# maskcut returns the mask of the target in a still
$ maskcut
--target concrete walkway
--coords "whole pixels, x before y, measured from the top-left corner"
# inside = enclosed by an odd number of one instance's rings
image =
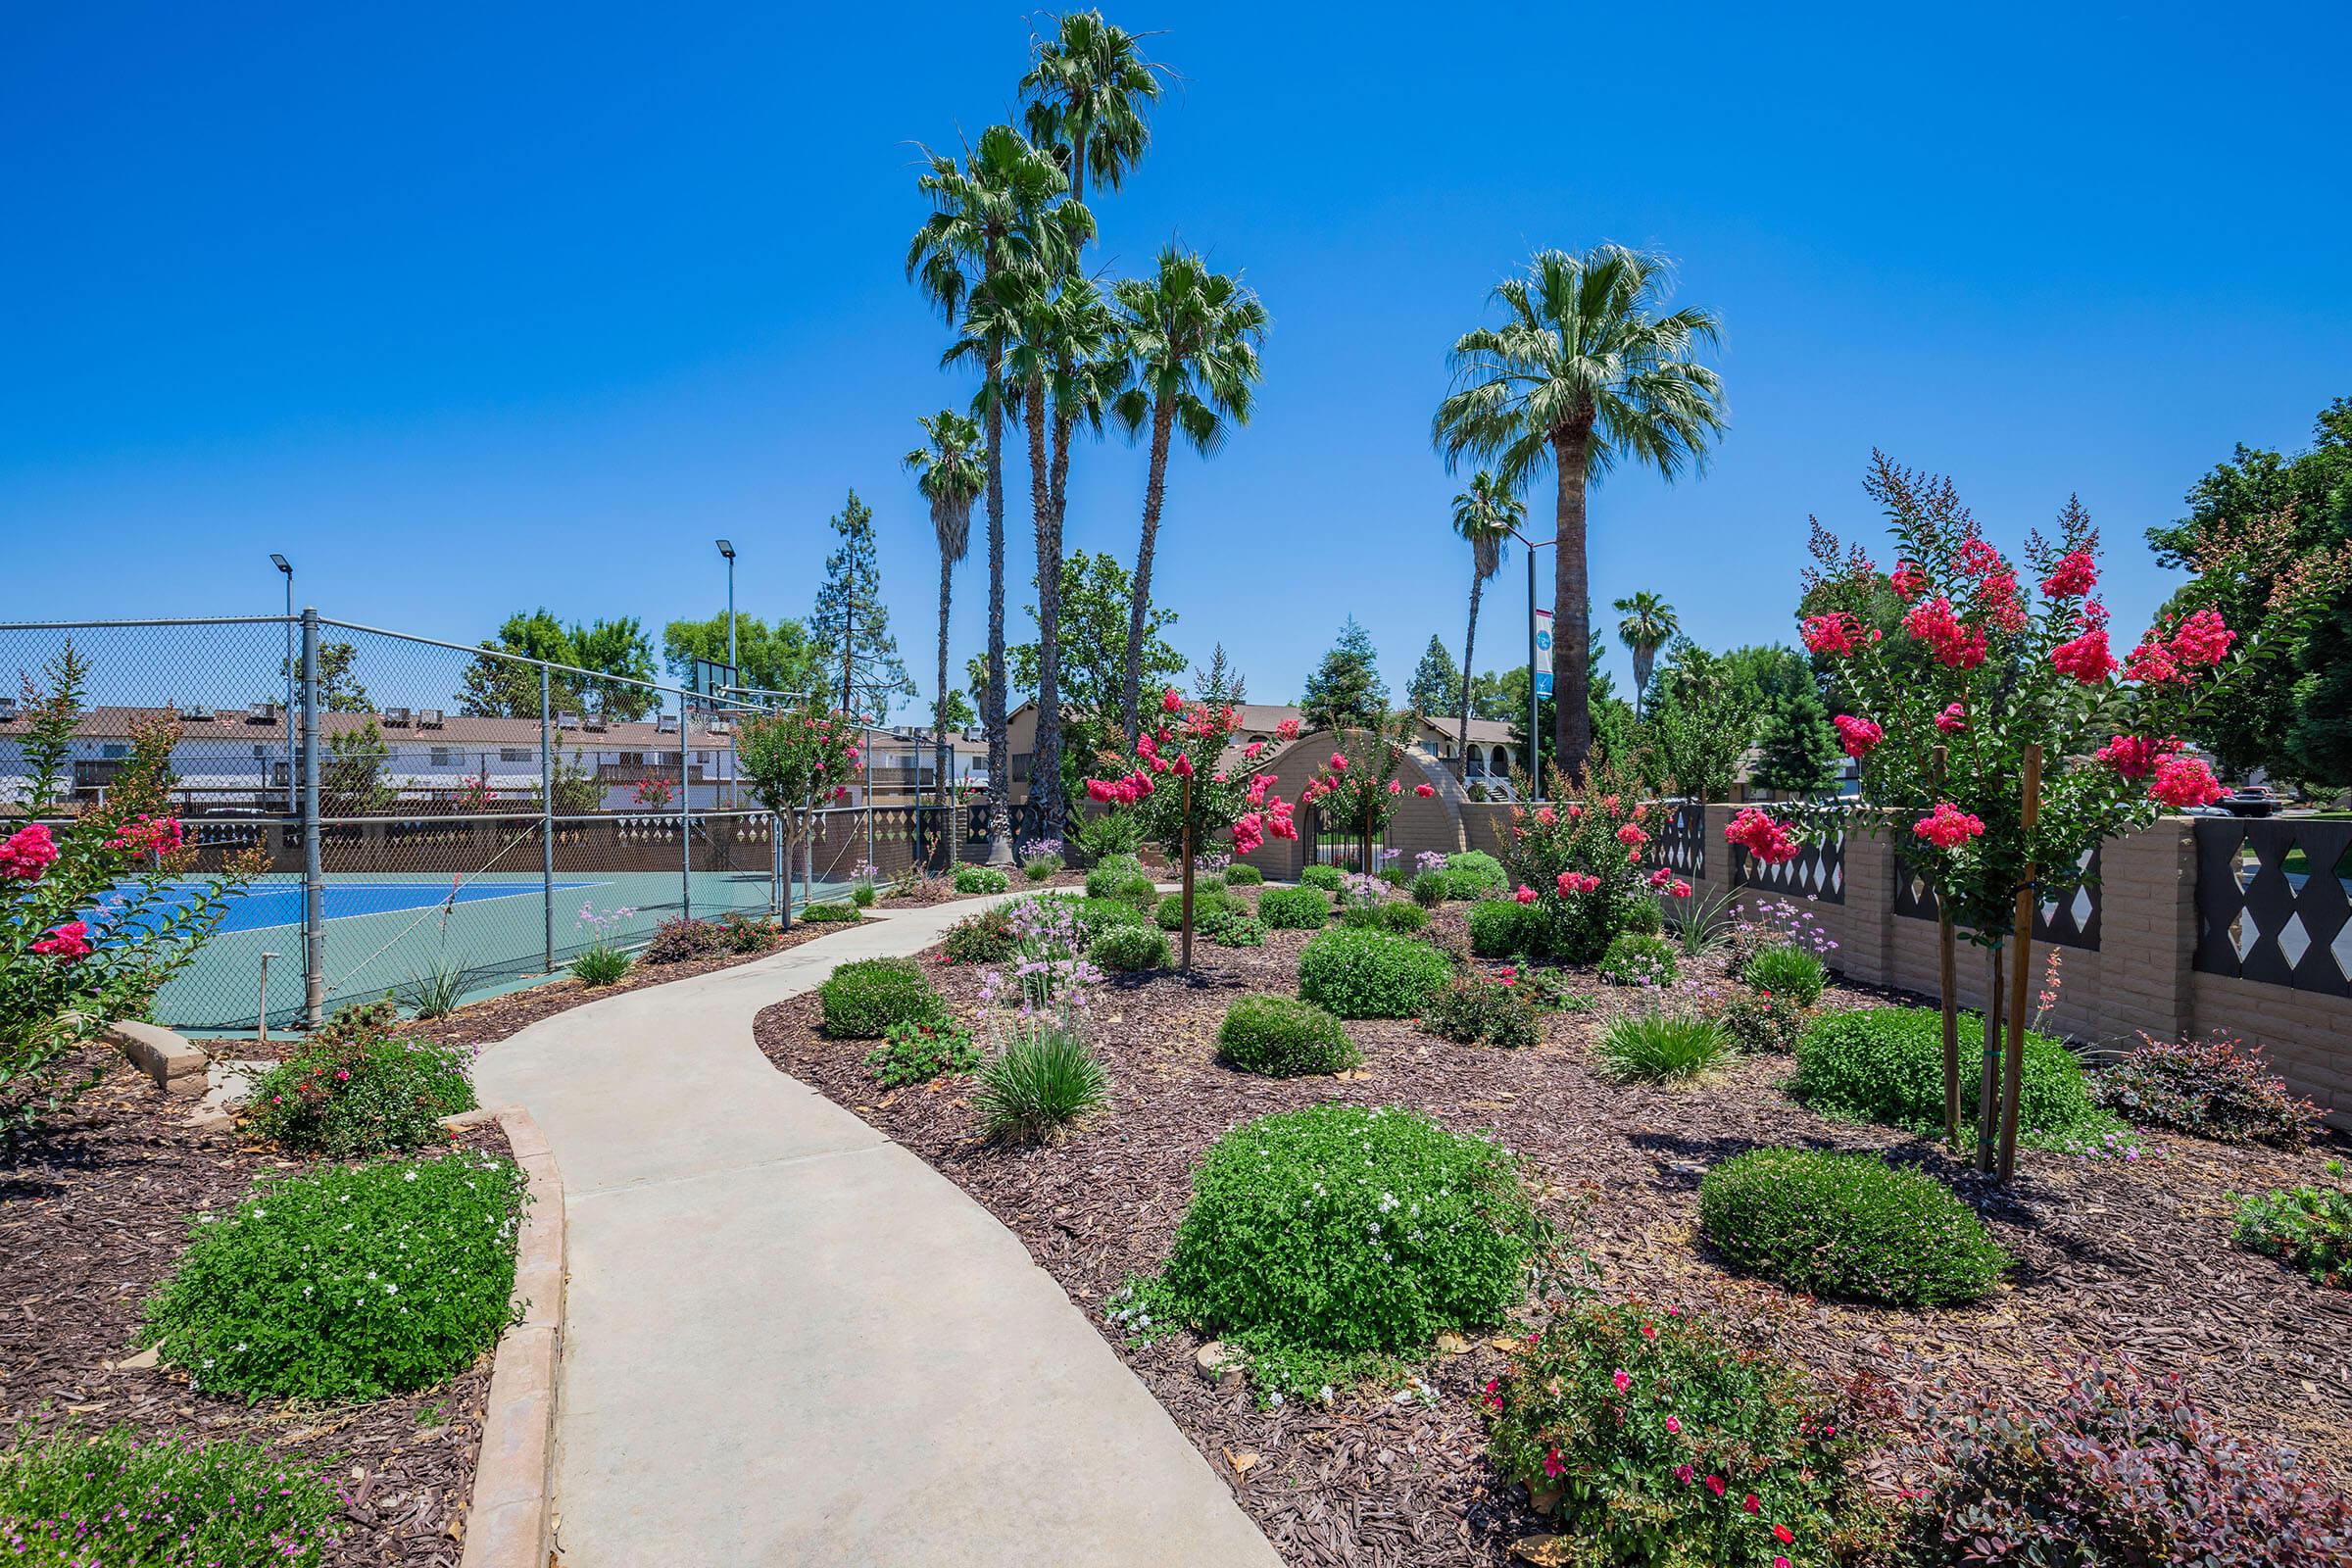
[[[754,963],[615,997],[542,1020],[485,1053],[475,1071],[482,1103],[526,1105],[550,1141],[567,1190],[570,1276],[557,1460],[558,1540],[564,1568],[809,1565],[1276,1568],[1278,1558],[1199,1452],[1011,1234],[924,1162],[770,1064],[756,1048],[751,1023],[761,1006],[812,988],[845,959],[918,951],[976,906],[970,901],[892,913]]]

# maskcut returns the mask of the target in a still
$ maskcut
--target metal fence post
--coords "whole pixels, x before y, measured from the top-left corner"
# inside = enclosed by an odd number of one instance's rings
[[[555,804],[553,794],[552,684],[549,667],[543,662],[540,667],[541,706],[540,771],[542,798],[542,854],[544,972],[551,973],[555,970],[555,918],[553,906],[555,858]]]
[[[315,607],[306,607],[302,612],[301,810],[304,854],[304,891],[305,1012],[307,1028],[316,1030],[324,1022],[323,895],[319,805],[319,618]]]
[[[689,749],[691,711],[686,695],[681,691],[679,698],[679,823],[681,835],[681,917],[692,918],[692,865],[691,835],[692,821],[690,797]]]

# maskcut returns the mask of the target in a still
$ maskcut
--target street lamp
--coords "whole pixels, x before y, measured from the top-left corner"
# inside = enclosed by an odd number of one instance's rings
[[[727,607],[729,666],[734,666],[737,661],[736,622],[734,600],[734,566],[736,552],[730,541],[721,537],[715,543],[719,552],[726,561],[728,585]]]
[[[288,814],[292,814],[292,797],[294,770],[294,706],[293,687],[295,663],[293,568],[283,554],[271,553],[270,559],[284,577],[285,593],[284,717],[285,721]]]
[[[1527,608],[1529,689],[1528,713],[1528,760],[1531,787],[1541,799],[1543,787],[1540,768],[1541,745],[1538,722],[1539,712],[1536,614],[1537,578],[1536,567],[1536,551],[1557,545],[1558,540],[1532,541],[1513,527],[1508,532],[1522,544],[1526,552],[1528,570]]]

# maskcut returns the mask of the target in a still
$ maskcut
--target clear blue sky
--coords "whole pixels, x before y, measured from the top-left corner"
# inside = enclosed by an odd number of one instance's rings
[[[1720,311],[1732,429],[1703,479],[1614,478],[1593,499],[1594,597],[1656,589],[1708,646],[1787,638],[1809,511],[1845,529],[1876,527],[1857,483],[1871,446],[1950,473],[2004,544],[2079,491],[2107,534],[2119,620],[2143,617],[2167,587],[2139,538],[2234,441],[2298,448],[2328,398],[2352,391],[2352,236],[2338,74],[2352,37],[2343,8],[2087,7],[1800,18],[1771,8],[1554,5],[1288,7],[1114,0],[1108,11],[1183,74],[1128,190],[1099,204],[1108,270],[1141,270],[1174,237],[1248,274],[1274,317],[1258,416],[1216,461],[1174,460],[1159,584],[1191,657],[1223,639],[1261,699],[1289,699],[1348,612],[1368,625],[1399,689],[1433,629],[1458,648],[1468,567],[1427,434],[1450,338],[1483,318],[1485,290],[1537,247],[1621,239],[1679,257],[1683,298]],[[0,545],[20,568],[8,612],[59,616],[270,612],[280,595],[269,551],[295,558],[305,598],[333,614],[471,642],[517,607],[663,620],[719,608],[718,534],[738,542],[745,611],[805,613],[833,512],[853,485],[877,509],[886,588],[909,666],[928,668],[937,558],[900,458],[920,415],[969,394],[936,364],[945,333],[903,279],[918,140],[945,147],[1012,112],[1029,13],[969,2],[932,7],[19,6],[0,56]],[[1069,541],[1133,558],[1144,462],[1118,441],[1079,454]],[[956,660],[982,644],[979,552],[958,579]],[[1519,646],[1515,559],[1480,662]]]

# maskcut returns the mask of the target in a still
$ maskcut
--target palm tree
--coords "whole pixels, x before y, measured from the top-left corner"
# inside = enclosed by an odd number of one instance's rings
[[[1054,148],[1065,164],[1074,195],[1083,202],[1090,189],[1116,190],[1142,155],[1150,136],[1144,113],[1160,96],[1159,66],[1141,57],[1138,36],[1109,24],[1098,10],[1062,15],[1054,38],[1033,37],[1034,66],[1019,81],[1019,89],[1029,100],[1025,120],[1028,134],[1039,146]]]
[[[1470,599],[1457,725],[1457,746],[1465,760],[1469,756],[1467,735],[1476,627],[1484,585],[1500,569],[1504,539],[1525,521],[1525,504],[1485,469],[1475,472],[1468,489],[1453,498],[1453,530],[1473,548],[1474,573]]]
[[[1149,428],[1150,450],[1141,541],[1133,582],[1122,699],[1122,728],[1130,746],[1137,737],[1142,654],[1171,436],[1177,431],[1203,457],[1212,454],[1227,437],[1226,420],[1246,425],[1253,406],[1252,385],[1260,375],[1257,350],[1270,322],[1261,302],[1239,278],[1211,272],[1198,254],[1163,249],[1153,277],[1122,280],[1113,286],[1114,301],[1134,377],[1114,402],[1113,413],[1132,438]]]
[[[1546,249],[1533,258],[1525,273],[1499,282],[1491,296],[1504,307],[1505,322],[1462,334],[1450,354],[1457,388],[1443,401],[1433,420],[1433,439],[1450,467],[1465,454],[1493,461],[1498,481],[1514,491],[1548,463],[1555,473],[1557,541],[1554,601],[1555,752],[1559,768],[1571,775],[1581,770],[1590,750],[1587,491],[1621,460],[1650,467],[1671,480],[1687,466],[1703,466],[1709,443],[1725,426],[1719,375],[1692,357],[1719,337],[1720,323],[1711,312],[1688,308],[1662,316],[1654,312],[1668,288],[1668,264],[1662,257],[1605,243],[1580,255]]]
[[[1642,591],[1615,601],[1613,608],[1624,615],[1618,626],[1619,636],[1632,655],[1636,686],[1636,710],[1639,716],[1658,650],[1680,633],[1679,621],[1674,608],[1652,592]]]
[[[987,690],[984,715],[992,794],[989,859],[998,864],[1011,860],[1004,690],[1003,422],[1004,411],[1004,358],[1016,318],[1012,309],[1031,278],[1060,275],[1075,251],[1074,227],[1086,215],[1073,203],[1056,204],[1069,185],[1051,155],[1041,152],[1008,125],[989,126],[961,165],[935,154],[917,185],[935,208],[910,244],[906,270],[953,325],[962,315],[965,336],[949,357],[977,346],[983,363],[983,384],[975,404],[985,419],[990,594]]]
[[[946,706],[949,687],[949,638],[953,568],[967,557],[972,507],[987,486],[987,467],[978,423],[949,409],[933,416],[917,418],[927,443],[906,454],[904,466],[915,473],[918,492],[928,503],[941,558],[938,633],[937,701],[935,708],[935,780],[943,808],[950,800],[951,760],[947,736]]]

